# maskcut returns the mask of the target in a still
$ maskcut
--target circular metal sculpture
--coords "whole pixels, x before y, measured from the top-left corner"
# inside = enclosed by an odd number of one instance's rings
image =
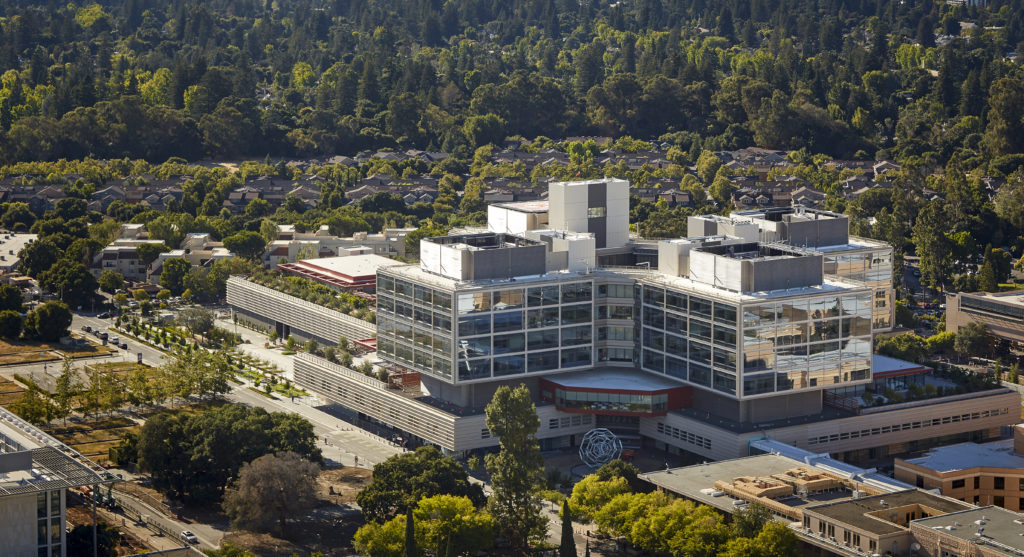
[[[582,438],[579,450],[579,454],[583,462],[591,468],[597,468],[620,456],[623,448],[621,440],[612,432],[605,428],[596,428],[587,432]]]

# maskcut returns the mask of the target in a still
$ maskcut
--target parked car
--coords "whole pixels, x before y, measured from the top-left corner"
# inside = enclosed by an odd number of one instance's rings
[[[128,349],[128,345],[126,343],[122,342],[120,345],[120,348],[124,350],[126,350]]]
[[[101,319],[106,319],[111,317],[111,315],[109,312],[106,312],[99,314],[97,317]]]
[[[87,325],[83,325],[82,328],[83,331],[87,332],[91,332],[92,330],[91,326]]]
[[[190,531],[186,530],[181,532],[180,536],[183,541],[190,544],[198,544],[198,538]]]

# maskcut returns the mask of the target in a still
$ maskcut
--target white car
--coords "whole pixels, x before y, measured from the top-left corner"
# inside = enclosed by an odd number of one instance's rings
[[[181,539],[187,543],[192,544],[197,544],[199,543],[198,539],[195,534],[190,531],[186,530],[187,531],[182,531],[180,535]]]

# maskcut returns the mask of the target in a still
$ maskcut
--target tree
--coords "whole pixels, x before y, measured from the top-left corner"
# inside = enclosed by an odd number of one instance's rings
[[[25,335],[38,340],[48,342],[56,341],[66,335],[72,321],[72,314],[69,308],[65,303],[58,301],[48,301],[38,307],[26,317],[24,325]]]
[[[141,264],[148,268],[159,256],[162,253],[169,251],[169,248],[164,243],[156,242],[148,242],[140,244],[136,248],[136,254]]]
[[[0,217],[0,223],[4,228],[12,231],[21,232],[27,231],[36,221],[36,216],[30,209],[27,203],[18,202],[8,204],[6,209]]]
[[[23,303],[24,299],[21,290],[16,286],[8,284],[0,285],[0,311],[7,310],[11,310],[17,312],[21,312],[23,308]]]
[[[66,425],[66,418],[70,414],[73,407],[73,403],[81,387],[77,374],[72,365],[72,360],[66,356],[63,360],[61,373],[55,381],[55,388],[52,398],[54,403],[55,413],[55,417],[63,419]]]
[[[210,309],[199,307],[194,308],[187,308],[179,312],[177,316],[178,323],[185,327],[192,335],[205,334],[213,329],[215,318],[215,313]]]
[[[53,417],[53,407],[48,398],[36,385],[29,385],[20,398],[10,406],[10,410],[18,416],[31,423],[37,425],[43,425],[49,422]]]
[[[112,293],[124,287],[124,277],[119,273],[109,269],[107,269],[102,271],[97,282],[100,289],[108,293]]]
[[[40,274],[51,267],[56,263],[60,249],[49,239],[44,237],[25,246],[18,254],[22,271],[26,274],[35,278],[39,278]]]
[[[371,483],[359,493],[356,499],[368,521],[383,522],[392,518],[401,510],[413,507],[418,500],[437,495],[467,496],[477,507],[483,505],[485,501],[481,487],[477,484],[470,483],[468,475],[462,466],[455,460],[444,456],[434,446],[423,446],[411,452],[394,456],[377,465]]]
[[[225,493],[223,507],[235,528],[265,531],[276,524],[279,532],[285,532],[287,518],[299,519],[315,506],[317,481],[320,471],[319,466],[302,458],[294,452],[281,452],[262,456],[242,466],[236,481]]]
[[[577,517],[585,522],[592,519],[593,515],[616,496],[630,491],[629,483],[625,478],[616,476],[610,478],[606,480],[601,480],[599,475],[595,473],[585,477],[574,485],[570,498],[567,500],[574,510]]]
[[[480,116],[474,116],[467,118],[463,126],[463,132],[472,147],[474,148],[490,144],[499,144],[505,137],[505,123],[501,118],[494,114],[487,114]]]
[[[716,175],[719,169],[723,164],[720,158],[711,151],[702,151],[698,158],[696,163],[698,176],[706,184],[712,182]]]
[[[184,288],[184,279],[190,270],[192,265],[185,259],[181,258],[169,258],[163,262],[160,278],[160,285],[169,290],[176,295],[180,295]]]
[[[94,555],[93,548],[93,527],[89,524],[82,524],[74,527],[67,535],[67,555]],[[117,528],[103,521],[98,521],[96,525],[96,546],[98,551],[95,555],[102,557],[116,557],[121,535]]]
[[[472,555],[491,549],[494,538],[494,521],[488,513],[480,511],[469,498],[461,496],[438,495],[421,499],[412,511],[398,515],[385,523],[371,522],[360,528],[354,538],[354,545],[361,554],[369,555],[420,556],[423,551],[437,555]]]
[[[507,540],[514,551],[524,552],[532,541],[540,539],[545,535],[547,520],[541,513],[540,499],[537,493],[543,482],[543,461],[535,434],[539,426],[539,419],[528,388],[523,384],[514,389],[508,386],[500,386],[486,408],[486,425],[492,435],[499,438],[500,453],[486,455],[486,466],[492,477],[493,494],[488,502],[488,508],[495,520],[499,534]]]
[[[310,422],[297,415],[267,412],[263,409],[225,404],[196,414],[178,414],[162,413],[149,418],[140,430],[138,446],[140,469],[152,474],[154,487],[174,499],[201,504],[217,501],[230,479],[236,477],[243,464],[274,452],[291,451],[312,462],[321,462],[322,456],[316,445],[316,435]]]
[[[415,530],[414,517],[412,512],[408,512],[406,516],[405,541],[404,539],[405,555],[407,557],[418,557],[417,544],[416,545]]]
[[[10,340],[15,340],[19,338],[23,327],[23,319],[17,311],[9,310],[4,310],[0,312],[0,337]]]
[[[958,353],[969,356],[983,356],[987,355],[991,352],[989,344],[989,340],[987,326],[981,323],[972,321],[958,328],[954,344],[954,348]]]
[[[95,294],[98,286],[95,277],[84,264],[68,259],[59,259],[51,268],[40,273],[38,279],[41,287],[51,292],[59,294],[61,300],[72,306],[82,306],[87,304]]]
[[[754,503],[745,508],[739,510],[733,514],[733,521],[732,526],[736,536],[749,538],[755,536],[769,523],[773,521],[773,515],[772,511],[762,504]]]
[[[209,550],[210,549],[204,551],[207,557],[257,557],[255,554],[245,549],[235,545],[230,542],[222,542],[221,546],[217,549]]]
[[[572,526],[572,516],[568,500],[563,500],[562,509],[562,520],[561,541],[559,549],[559,557],[577,557],[576,546]]]
[[[739,537],[729,540],[723,549],[718,553],[719,557],[786,557],[799,554],[799,541],[793,531],[784,525],[773,521],[769,521],[757,532],[755,537]]]
[[[223,241],[225,247],[232,252],[241,257],[252,260],[258,260],[262,255],[266,246],[264,239],[256,232],[246,230],[225,238]]]
[[[150,301],[150,295],[143,289],[139,288],[132,292],[134,300],[140,303],[146,302]]]

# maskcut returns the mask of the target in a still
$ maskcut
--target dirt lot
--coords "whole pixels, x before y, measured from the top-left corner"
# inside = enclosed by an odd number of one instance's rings
[[[47,429],[50,434],[100,465],[109,466],[108,455],[109,448],[119,442],[124,434],[130,432],[137,433],[141,426],[126,417],[113,417],[88,420],[76,423],[70,422],[66,426],[61,424]]]
[[[0,406],[6,407],[20,399],[25,390],[23,386],[0,376]]]
[[[335,504],[349,504],[354,503],[356,494],[369,484],[372,475],[371,471],[359,468],[346,467],[342,468],[322,471],[319,478],[320,490],[318,494],[320,498]],[[334,495],[331,495],[331,487],[333,487]]]
[[[13,364],[39,362],[60,359],[66,355],[73,358],[79,357],[98,356],[111,352],[111,348],[90,342],[88,347],[78,350],[68,350],[56,343],[44,343],[21,341],[8,341],[0,340],[0,364]],[[81,335],[75,334],[73,336],[79,337]]]

